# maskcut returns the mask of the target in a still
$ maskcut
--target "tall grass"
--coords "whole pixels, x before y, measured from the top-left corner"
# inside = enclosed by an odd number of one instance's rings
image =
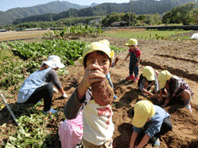
[[[118,29],[114,30],[106,31],[102,34],[105,36],[115,37],[122,38],[130,38],[145,39],[190,39],[190,37],[184,36],[180,36],[180,34],[189,32],[191,31],[179,30],[171,30],[165,31],[153,30],[137,29]]]

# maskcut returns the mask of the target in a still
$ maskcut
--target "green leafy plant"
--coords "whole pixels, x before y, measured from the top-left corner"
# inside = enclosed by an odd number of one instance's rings
[[[49,138],[50,134],[52,133],[50,128],[48,127],[50,126],[54,126],[52,127],[57,128],[58,125],[53,125],[53,122],[56,120],[62,120],[63,116],[59,114],[50,114],[52,115],[46,114],[42,111],[37,111],[37,109],[36,109],[40,104],[38,103],[32,107],[34,108],[32,109],[27,109],[27,113],[28,112],[32,113],[28,116],[29,115],[22,115],[17,121],[19,125],[16,132],[13,134],[9,135],[9,137],[7,142],[5,145],[6,148],[15,147],[30,147],[47,148],[49,144],[47,142],[46,144],[46,139]]]
[[[15,54],[8,56],[6,55],[8,54],[1,54],[0,63],[0,75],[1,73],[0,82],[0,87],[5,88],[5,89],[10,88],[10,90],[17,90],[25,78],[26,77],[37,69],[38,69],[42,62],[42,61],[47,59],[49,55],[53,55],[52,54],[60,56],[60,57],[65,65],[74,65],[74,61],[76,61],[81,55],[83,50],[88,43],[77,41],[68,41],[55,39],[53,40],[46,40],[41,43],[33,42],[34,43],[29,43],[22,41],[10,42],[9,41],[7,46],[12,48],[12,52]],[[59,74],[64,74],[68,73],[68,72],[65,67],[65,69],[60,70]],[[9,50],[1,50],[1,52],[7,52],[11,50]],[[18,58],[14,57],[14,55],[18,55]],[[21,58],[22,60],[18,59]]]
[[[3,41],[0,45],[0,49],[8,49],[10,47],[4,42]]]

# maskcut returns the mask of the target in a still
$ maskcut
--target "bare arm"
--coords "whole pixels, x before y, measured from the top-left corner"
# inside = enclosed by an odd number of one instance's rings
[[[136,66],[139,66],[140,62],[140,56],[139,56],[137,61]]]
[[[163,103],[162,107],[166,107],[167,103],[168,104],[170,100],[169,96],[167,99],[166,97],[164,104]]]
[[[130,144],[129,148],[134,148],[136,139],[137,139],[138,133],[133,131],[130,142]]]
[[[149,97],[155,96],[154,95],[154,94],[148,91],[147,91],[144,87],[142,91],[148,95],[149,95]]]
[[[63,87],[59,88],[58,90],[63,96],[64,98],[64,93],[66,95],[65,91],[64,91]]]
[[[153,93],[152,93],[148,91],[147,90],[148,85],[148,81],[146,81],[144,87],[142,91],[151,97],[153,96]]]
[[[143,148],[148,142],[150,138],[148,134],[145,134],[144,136],[137,147],[135,148]]]
[[[128,53],[125,59],[125,62],[127,60],[130,55],[130,53]]]

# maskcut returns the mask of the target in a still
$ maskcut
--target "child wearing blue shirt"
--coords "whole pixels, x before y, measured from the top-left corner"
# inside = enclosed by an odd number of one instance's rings
[[[153,98],[158,97],[159,87],[158,78],[157,80],[158,71],[156,71],[150,66],[145,66],[143,70],[141,76],[140,74],[140,79],[138,81],[138,86],[139,90],[143,93],[141,94],[146,94],[151,98]],[[151,87],[154,86],[154,88],[155,88],[153,92],[151,91]]]
[[[143,147],[148,143],[150,139],[152,140],[154,145],[158,147],[160,146],[160,144],[159,137],[164,134],[170,130],[172,130],[172,125],[170,119],[170,114],[168,113],[162,108],[156,105],[153,105],[150,101],[146,100],[142,100],[142,101],[137,102],[134,108],[134,116],[132,121],[133,127],[133,132],[131,137],[130,146],[128,147],[132,148],[135,147],[135,142],[137,138],[139,133],[143,131],[145,134],[141,141],[140,142],[137,146],[138,148],[142,148]]]

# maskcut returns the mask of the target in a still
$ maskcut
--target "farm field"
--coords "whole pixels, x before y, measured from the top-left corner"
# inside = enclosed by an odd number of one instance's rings
[[[192,107],[193,113],[189,113],[187,109],[177,105],[165,107],[165,110],[171,114],[171,121],[173,124],[173,130],[162,136],[160,140],[161,144],[160,148],[176,148],[183,147],[188,148],[197,147],[198,143],[198,93],[197,89],[198,85],[198,40],[179,40],[175,41],[171,40],[160,40],[138,39],[139,47],[142,53],[140,65],[140,74],[143,68],[143,67],[148,65],[159,71],[165,70],[169,70],[171,73],[181,77],[189,84],[194,93],[192,101]],[[136,102],[140,100],[148,99],[147,97],[140,95],[140,94],[137,88],[137,82],[126,82],[125,79],[128,74],[129,59],[125,62],[124,60],[128,51],[124,44],[128,41],[128,38],[108,37],[99,36],[95,38],[85,37],[78,38],[78,40],[86,42],[98,41],[105,38],[110,41],[111,45],[112,45],[126,49],[125,51],[115,53],[120,59],[116,67],[111,68],[111,78],[114,85],[114,90],[117,97],[113,104],[113,121],[115,125],[115,130],[113,138],[114,142],[116,148],[128,148],[132,130],[132,110]],[[49,141],[46,147],[53,147],[60,148],[60,142],[58,138],[58,126],[64,119],[63,113],[61,112],[67,100],[67,99],[60,98],[60,93],[54,93],[52,108],[60,110],[59,115],[48,123],[48,128],[53,132],[49,133],[50,137],[46,138]],[[69,73],[60,77],[61,82],[68,96],[72,94],[76,87],[82,79],[84,72],[83,68],[77,61],[74,65],[70,65],[67,69]],[[0,111],[0,132],[2,133],[0,136],[0,147],[8,137],[9,133],[13,133],[16,129],[11,117],[5,108]],[[14,113],[19,117],[19,106],[15,104],[17,97],[17,92],[12,93],[12,98],[6,99],[11,106]],[[186,34],[186,36],[190,37],[192,33]],[[43,104],[36,109],[42,109]],[[150,148],[151,144],[144,147]],[[20,110],[22,113],[26,109]],[[4,38],[8,39],[5,35]],[[9,94],[9,91],[5,92]]]
[[[41,38],[42,36],[42,34],[46,33],[50,30],[39,30],[35,31],[19,31],[15,32],[17,31],[7,32],[1,32],[0,35],[0,41],[16,40],[21,39],[26,39]]]

